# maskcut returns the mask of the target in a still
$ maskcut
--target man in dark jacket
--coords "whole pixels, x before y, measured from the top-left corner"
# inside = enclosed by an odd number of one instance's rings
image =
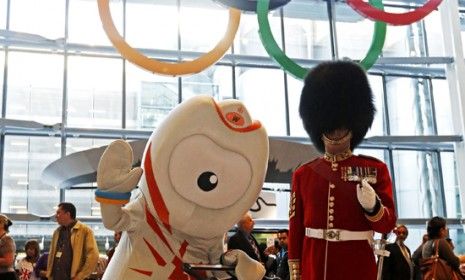
[[[411,259],[411,254],[409,249],[404,243],[408,235],[408,230],[405,225],[399,225],[393,230],[396,235],[396,242],[391,244],[386,244],[385,250],[389,251],[390,253],[389,257],[384,258],[383,267],[383,280],[412,280],[413,276],[413,263]]]

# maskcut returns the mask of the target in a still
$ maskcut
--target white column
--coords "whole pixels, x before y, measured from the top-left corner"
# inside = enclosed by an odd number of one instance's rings
[[[444,0],[439,9],[441,18],[445,55],[447,56],[451,55],[455,59],[453,63],[446,65],[446,76],[448,81],[450,96],[453,122],[455,134],[464,136],[465,126],[464,110],[465,106],[465,65],[462,46],[458,4],[458,0]],[[461,196],[461,212],[465,214],[465,143],[463,141],[455,144],[455,155],[456,159],[458,180]]]

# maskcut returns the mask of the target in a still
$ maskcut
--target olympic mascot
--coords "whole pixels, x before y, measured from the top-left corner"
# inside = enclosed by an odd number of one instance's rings
[[[260,192],[265,176],[268,159],[268,139],[265,129],[258,121],[253,121],[244,105],[239,100],[228,100],[216,103],[212,97],[198,96],[187,100],[172,110],[165,120],[150,137],[143,157],[142,168],[132,168],[133,153],[126,141],[118,140],[110,145],[103,154],[98,166],[96,199],[100,202],[103,222],[106,228],[124,233],[103,278],[133,280],[137,279],[176,280],[191,279],[182,269],[183,263],[207,264],[219,264],[223,249],[224,235],[254,203]],[[228,264],[237,264],[236,269],[237,278],[245,280],[261,279],[265,272],[261,264],[236,251],[224,257]],[[138,185],[141,194],[129,202],[131,192]],[[204,277],[211,277],[208,272]]]
[[[291,279],[318,280],[334,280],[338,279],[351,280],[375,280],[377,275],[376,261],[371,244],[374,232],[386,233],[394,228],[396,220],[393,200],[391,179],[386,165],[378,159],[367,156],[352,154],[353,150],[362,141],[373,121],[375,111],[372,94],[365,71],[358,65],[349,61],[333,61],[320,63],[306,77],[301,95],[299,111],[303,124],[313,143],[325,155],[298,168],[293,174],[289,224],[290,228],[288,254]]]

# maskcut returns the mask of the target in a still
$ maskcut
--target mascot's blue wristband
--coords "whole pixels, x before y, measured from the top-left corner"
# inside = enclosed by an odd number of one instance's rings
[[[95,195],[100,198],[108,199],[113,200],[129,200],[131,196],[131,192],[122,193],[114,192],[102,191],[98,189],[95,191]]]
[[[98,189],[95,191],[96,201],[106,204],[123,205],[127,203],[128,203],[131,195],[131,192],[123,193],[114,192],[102,191]]]

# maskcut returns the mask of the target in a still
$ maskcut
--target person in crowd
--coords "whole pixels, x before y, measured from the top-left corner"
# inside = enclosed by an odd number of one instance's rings
[[[59,204],[56,213],[56,219],[59,226],[53,234],[49,252],[47,278],[50,280],[61,280],[65,279],[78,280],[83,280],[93,272],[96,267],[99,256],[98,247],[91,228],[76,219],[76,208],[72,203],[64,202]]]
[[[287,229],[282,229],[278,231],[278,236],[279,244],[281,249],[280,250],[277,254],[276,263],[277,261],[277,269],[276,276],[280,277],[283,280],[288,280],[290,279],[288,262],[288,236],[289,230]]]
[[[289,217],[289,237],[288,254],[291,279],[319,280],[323,279],[331,280],[344,278],[346,280],[374,280],[377,276],[377,265],[370,243],[375,232],[388,233],[395,227],[396,219],[392,190],[392,183],[387,166],[381,161],[372,157],[360,155],[353,155],[352,151],[360,144],[373,122],[375,111],[373,96],[366,73],[358,64],[348,61],[333,61],[320,63],[309,72],[304,82],[300,100],[299,111],[304,127],[316,148],[325,155],[301,166],[293,173]]]
[[[422,274],[420,268],[420,261],[422,258],[422,250],[424,245],[428,239],[428,234],[424,234],[422,238],[422,242],[412,255],[412,261],[414,264],[414,275],[413,279],[416,280],[422,280]]]
[[[252,233],[255,223],[250,213],[248,211],[237,223],[237,232],[229,238],[228,243],[228,250],[235,249],[239,249],[243,251],[251,258],[260,262],[264,264],[267,260],[267,256],[259,249],[259,245]]]
[[[30,239],[25,244],[25,250],[26,256],[19,261],[16,265],[16,269],[18,273],[19,280],[37,280],[39,279],[34,272],[36,265],[40,255],[40,249],[38,241],[34,239]]]
[[[122,232],[120,231],[115,231],[114,234],[114,244],[106,253],[106,254],[108,258],[107,263],[109,263],[112,257],[119,242],[121,238],[122,234]]]
[[[385,248],[390,253],[389,257],[385,257],[383,262],[383,266],[382,270],[383,280],[412,280],[413,276],[413,263],[411,259],[411,255],[410,250],[404,243],[408,236],[408,228],[404,225],[398,225],[394,230],[396,237],[395,243],[387,244]]]
[[[437,216],[430,219],[427,225],[428,241],[423,245],[422,254],[422,259],[426,259],[436,254],[436,248],[440,259],[445,260],[452,269],[457,272],[457,275],[461,275],[460,270],[460,261],[459,257],[455,255],[450,245],[446,240],[446,238],[448,235],[448,230],[445,219]]]
[[[47,263],[49,254],[50,253],[46,252],[42,254],[37,261],[36,266],[34,270],[37,279],[43,280],[47,280],[47,276],[46,278],[47,272]]]
[[[17,276],[14,268],[14,264],[16,251],[16,247],[15,243],[13,239],[9,234],[9,228],[12,224],[12,222],[6,215],[0,214],[0,279],[5,280],[16,280]]]

